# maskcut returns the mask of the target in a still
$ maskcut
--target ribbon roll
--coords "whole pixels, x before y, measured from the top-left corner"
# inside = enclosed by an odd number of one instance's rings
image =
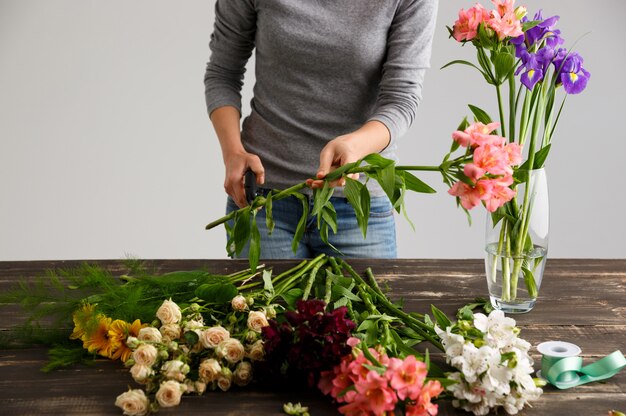
[[[611,377],[618,373],[622,368],[626,367],[626,359],[620,351],[616,351],[601,359],[593,363],[583,367],[582,364],[582,358],[578,356],[581,352],[580,348],[574,344],[560,341],[551,341],[542,343],[537,346],[538,351],[542,354],[542,361],[541,370],[537,375],[560,389],[566,389],[591,382],[603,380]]]

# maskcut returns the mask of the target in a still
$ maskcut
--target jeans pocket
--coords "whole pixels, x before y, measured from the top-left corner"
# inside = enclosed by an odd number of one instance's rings
[[[371,199],[370,206],[370,218],[380,218],[389,217],[393,215],[394,210],[388,198],[383,196],[384,197],[375,197]]]

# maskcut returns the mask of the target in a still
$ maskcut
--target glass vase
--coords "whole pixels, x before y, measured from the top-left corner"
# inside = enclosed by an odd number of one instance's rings
[[[545,168],[528,171],[516,171],[515,178],[522,182],[516,186],[516,196],[495,212],[488,214],[486,225],[485,259],[486,275],[491,304],[496,308],[508,313],[524,313],[530,311],[535,305],[542,281],[548,250],[549,226],[549,206],[547,180]]]

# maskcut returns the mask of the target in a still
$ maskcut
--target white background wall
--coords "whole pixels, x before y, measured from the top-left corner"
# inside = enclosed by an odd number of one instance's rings
[[[218,144],[205,112],[202,81],[212,27],[214,1],[116,0],[0,0],[0,260],[120,258],[129,255],[145,258],[225,258],[223,230],[204,231],[204,225],[224,212],[223,169]],[[569,45],[588,31],[577,47],[593,77],[584,95],[569,97],[548,163],[551,198],[551,257],[626,258],[624,214],[626,178],[624,120],[626,49],[621,41],[626,3],[620,0],[580,1],[554,0],[521,2],[532,12],[543,6],[545,15],[561,14],[560,27]],[[458,7],[470,7],[473,2],[441,0],[432,60],[417,121],[400,145],[403,164],[437,164],[450,145],[450,133],[468,112],[465,105],[472,102],[495,114],[495,96],[477,74],[464,67],[439,70],[449,60],[471,57],[472,50],[449,40],[445,26],[454,24]],[[409,195],[407,206],[417,229],[414,233],[402,217],[398,217],[399,255],[412,258],[482,258],[484,211],[476,209],[472,228],[433,173],[421,176],[440,191],[437,195]],[[247,110],[254,71],[249,71],[243,96]]]

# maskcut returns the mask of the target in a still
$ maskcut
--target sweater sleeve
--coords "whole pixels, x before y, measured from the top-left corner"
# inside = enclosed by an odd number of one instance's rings
[[[430,59],[437,12],[437,0],[403,0],[400,5],[395,15],[388,34],[386,59],[383,65],[382,76],[379,93],[374,111],[368,120],[376,120],[382,122],[389,130],[392,143],[406,132],[414,120],[418,105],[421,100],[422,85],[426,68],[430,67]]]
[[[245,70],[245,66],[255,46],[256,22],[256,13],[253,0],[217,0],[215,7],[215,22],[209,45],[211,54],[204,77],[206,102],[208,114],[217,108],[228,105],[236,107],[241,114],[241,91]]]

